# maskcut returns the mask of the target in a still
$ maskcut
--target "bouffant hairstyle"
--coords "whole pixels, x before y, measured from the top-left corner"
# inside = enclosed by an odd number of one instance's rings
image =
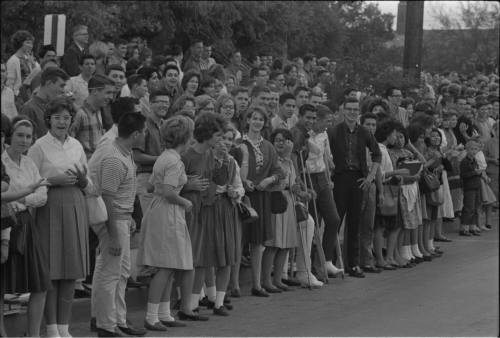
[[[431,134],[434,133],[438,134],[440,138],[440,143],[438,144],[438,148],[442,143],[443,137],[441,133],[437,128],[433,128],[431,131]],[[430,137],[426,137],[425,139],[425,143],[427,147],[428,147],[432,146]]]
[[[275,138],[279,135],[281,135],[287,140],[293,141],[293,137],[291,133],[288,129],[281,128],[277,128],[279,129],[274,130],[271,135],[270,137],[270,141],[273,145],[274,144]]]
[[[183,90],[186,90],[187,84],[193,77],[196,77],[198,80],[198,88],[200,88],[201,82],[201,76],[199,72],[192,70],[188,70],[184,75],[181,82],[181,86]]]
[[[215,100],[211,97],[205,94],[204,95],[200,95],[195,98],[196,113],[197,112],[198,112],[205,108],[205,107],[211,103],[213,103],[215,108]]]
[[[379,125],[376,130],[374,135],[378,143],[384,142],[389,136],[396,128],[396,122],[393,120],[387,120]]]
[[[94,41],[89,47],[89,54],[93,55],[94,56],[96,60],[103,59],[107,56],[109,48],[107,44],[101,41]]]
[[[20,49],[25,41],[30,41],[28,40],[34,41],[34,36],[29,32],[25,30],[19,30],[13,34],[11,38],[12,48],[16,51]]]
[[[163,140],[167,149],[171,149],[187,143],[190,139],[193,133],[195,124],[193,120],[185,116],[179,115],[170,118],[166,120],[163,124],[160,129],[160,133]]]
[[[203,113],[198,116],[195,121],[194,133],[194,137],[197,142],[201,143],[212,138],[214,134],[220,131],[223,131],[226,123],[224,119],[220,116],[216,114],[212,113]]]
[[[65,110],[69,112],[71,116],[72,121],[75,115],[75,111],[72,102],[69,98],[65,97],[60,97],[50,101],[44,114],[44,119],[46,127],[50,129],[51,127],[50,122],[51,116],[60,113]]]
[[[388,105],[385,100],[379,99],[375,99],[368,105],[368,109],[367,112],[373,112],[373,109],[377,106],[381,106],[387,114],[388,113],[390,112],[390,109]]]
[[[249,127],[249,123],[248,122],[255,113],[257,113],[261,115],[264,120],[264,126],[268,124],[269,117],[268,116],[266,110],[266,108],[261,105],[259,105],[253,104],[249,106],[244,115],[243,123],[243,130],[248,131]]]
[[[216,113],[220,113],[220,111],[223,105],[228,101],[232,101],[233,103],[233,105],[235,105],[235,101],[234,101],[233,97],[227,94],[221,94],[217,99],[215,103],[215,111]]]

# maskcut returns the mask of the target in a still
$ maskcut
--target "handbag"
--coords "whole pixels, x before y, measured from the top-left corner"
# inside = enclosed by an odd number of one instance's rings
[[[296,218],[298,223],[305,221],[308,219],[308,210],[306,206],[303,203],[297,202],[295,204],[295,210]]]
[[[488,205],[492,204],[496,202],[496,197],[493,191],[484,178],[481,177],[481,183],[480,187],[481,199],[483,205]]]
[[[440,185],[439,179],[436,174],[432,172],[428,169],[427,169],[422,172],[422,175],[420,181],[420,186],[422,191],[425,192],[431,192],[435,191],[439,189]]]
[[[242,223],[251,223],[257,220],[259,217],[258,213],[256,211],[251,205],[249,198],[246,196],[244,196],[241,202],[237,203],[237,207]]]
[[[439,206],[443,204],[444,202],[444,193],[442,188],[438,188],[440,189],[430,192],[429,191],[426,195],[426,198],[427,204],[434,206]]]
[[[102,197],[98,195],[91,195],[86,197],[88,213],[89,225],[94,225],[103,223],[108,220],[108,215],[107,211],[106,206]]]
[[[288,202],[282,191],[272,191],[270,195],[271,197],[271,213],[274,214],[281,214],[285,212],[286,211],[288,206]]]
[[[398,203],[399,191],[400,187],[398,185],[384,184],[383,187],[383,194],[384,198],[383,202],[379,207],[379,211],[380,215],[385,216],[396,216],[398,209]]]

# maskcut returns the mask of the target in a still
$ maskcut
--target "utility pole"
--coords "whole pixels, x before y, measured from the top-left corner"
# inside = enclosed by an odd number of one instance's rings
[[[409,79],[420,80],[421,65],[423,32],[424,1],[406,1],[405,30],[405,35],[404,52],[403,65],[404,75]]]

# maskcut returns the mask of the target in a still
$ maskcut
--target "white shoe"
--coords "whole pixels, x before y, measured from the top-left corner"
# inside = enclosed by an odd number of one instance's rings
[[[307,273],[305,272],[297,272],[296,276],[296,280],[300,282],[302,287],[309,287],[318,288],[322,286],[323,286],[323,284],[320,280],[319,282],[312,273],[309,273],[309,278]]]
[[[326,269],[328,274],[331,275],[336,275],[341,273],[345,270],[337,268],[331,261],[327,261],[325,264]]]

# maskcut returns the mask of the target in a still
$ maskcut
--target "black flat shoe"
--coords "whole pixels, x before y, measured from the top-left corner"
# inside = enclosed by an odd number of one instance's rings
[[[292,279],[281,279],[282,283],[288,286],[299,286],[301,285],[300,282],[297,281]]]
[[[269,295],[262,287],[260,290],[253,288],[251,289],[251,293],[253,296],[262,297],[269,297]]]
[[[230,292],[230,297],[236,298],[240,298],[241,296],[241,294],[240,289],[232,289]]]
[[[348,273],[351,277],[360,278],[365,278],[365,276],[361,269],[358,267],[353,267],[355,268],[351,268]]]
[[[147,330],[152,331],[167,331],[167,327],[166,327],[159,321],[153,324],[149,323],[146,319],[144,322],[144,326]]]
[[[121,332],[115,331],[113,332],[105,330],[106,329],[96,328],[97,333],[97,337],[126,337],[126,335],[119,333]]]
[[[210,309],[214,307],[213,306],[214,302],[212,302],[207,298],[209,297],[205,296],[198,302],[198,305],[201,306],[206,307]]]
[[[376,267],[384,270],[396,270],[396,268],[389,264],[385,264],[387,265],[376,265]]]
[[[423,257],[424,261],[428,262],[431,261],[432,261],[432,256],[430,255],[424,255]]]
[[[196,321],[208,321],[209,319],[208,317],[199,315],[198,314],[194,315],[189,315],[181,311],[178,311],[177,315],[179,319],[179,320]]]
[[[231,310],[233,309],[233,305],[228,303],[225,303],[224,306],[227,310]]]
[[[373,266],[366,266],[362,268],[363,270],[363,272],[372,273],[381,273],[382,271],[383,270]]]
[[[123,326],[117,326],[118,329],[125,334],[131,336],[143,336],[147,333],[146,329],[142,328],[135,328],[129,325],[130,326],[121,327]]]
[[[285,285],[276,285],[274,286],[282,291],[289,292],[287,291],[291,291],[294,290]]]
[[[229,314],[226,310],[224,305],[218,308],[213,307],[213,312],[215,315],[222,316],[229,316]]]
[[[282,293],[282,292],[279,288],[273,287],[269,287],[263,286],[263,288],[266,292],[271,293]]]
[[[472,234],[470,231],[463,230],[459,232],[460,237],[461,236],[465,236],[469,237],[473,235]]]
[[[492,229],[492,225],[486,224],[485,227],[489,229]]]
[[[225,294],[223,302],[225,304],[230,304],[231,302],[231,301],[228,294],[226,292],[226,296]]]
[[[179,321],[173,320],[175,321],[168,321],[160,320],[161,323],[166,327],[186,327],[186,324]]]

